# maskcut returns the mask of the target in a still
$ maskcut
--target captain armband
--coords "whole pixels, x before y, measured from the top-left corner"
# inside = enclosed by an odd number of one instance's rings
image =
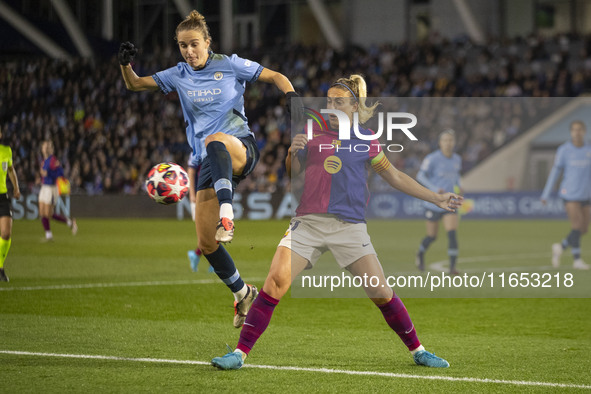
[[[375,157],[371,160],[371,165],[374,170],[378,173],[382,172],[389,169],[391,167],[391,163],[390,162],[382,151]]]

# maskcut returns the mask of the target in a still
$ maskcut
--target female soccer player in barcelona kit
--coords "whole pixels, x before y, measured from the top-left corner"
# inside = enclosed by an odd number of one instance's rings
[[[546,204],[552,190],[562,172],[562,180],[559,190],[559,195],[564,201],[565,208],[571,225],[571,231],[561,243],[552,244],[552,264],[555,268],[559,267],[561,254],[570,246],[574,260],[573,268],[587,271],[590,267],[581,259],[581,248],[580,237],[588,231],[590,221],[591,193],[591,145],[585,144],[586,125],[581,121],[573,121],[570,126],[571,141],[566,142],[559,147],[556,154],[554,164],[547,181],[541,197],[542,202]]]
[[[439,145],[440,149],[426,156],[421,165],[417,180],[424,186],[439,193],[452,192],[458,188],[461,194],[460,182],[461,160],[460,156],[453,152],[455,145],[455,131],[448,129],[441,133],[439,139]],[[422,271],[425,269],[424,256],[430,244],[436,239],[440,220],[441,220],[448,235],[448,253],[450,264],[449,275],[457,275],[456,264],[458,253],[457,230],[459,222],[457,213],[448,211],[424,201],[426,221],[426,235],[423,239],[417,253],[416,260],[417,267]]]
[[[12,219],[12,213],[10,203],[7,192],[7,187],[6,178],[10,178],[13,188],[13,197],[17,199],[20,198],[20,191],[15,169],[13,165],[11,148],[2,142],[0,142],[0,230],[0,281],[8,282],[9,280],[4,269],[4,263],[11,245]],[[0,128],[0,141],[2,141],[2,132]]]
[[[137,51],[131,42],[123,43],[120,48],[119,57],[122,72],[127,88],[134,91],[159,90],[165,94],[174,91],[178,93],[185,121],[187,138],[194,154],[198,156],[199,168],[196,198],[196,228],[198,239],[198,246],[223,282],[230,288],[235,298],[234,327],[241,327],[247,312],[257,293],[256,287],[244,283],[231,257],[221,244],[232,240],[234,231],[232,200],[233,190],[238,182],[252,172],[260,156],[254,137],[248,126],[244,110],[244,94],[246,82],[262,81],[275,84],[289,99],[295,94],[292,84],[284,75],[268,69],[253,61],[241,58],[235,55],[229,56],[213,53],[210,49],[211,37],[204,17],[195,10],[177,26],[176,37],[181,55],[187,61],[147,77],[138,77],[130,65]]]
[[[56,185],[57,178],[64,175],[63,169],[58,159],[53,155],[54,151],[54,147],[52,141],[47,140],[42,142],[41,148],[44,161],[41,169],[42,181],[42,185],[39,194],[39,213],[41,217],[42,224],[45,231],[45,241],[53,241],[53,235],[50,228],[50,218],[68,225],[71,229],[73,235],[77,235],[78,227],[75,220],[53,212],[59,197],[58,189]]]
[[[417,364],[433,367],[449,367],[448,362],[425,350],[418,339],[415,328],[403,303],[387,284],[384,273],[368,234],[365,219],[367,200],[368,164],[393,187],[415,197],[429,201],[446,210],[454,210],[460,206],[462,198],[452,193],[438,194],[423,187],[411,178],[393,167],[382,151],[377,140],[362,140],[352,135],[351,140],[338,140],[339,120],[332,114],[329,118],[330,130],[319,130],[316,126],[313,139],[308,140],[306,133],[294,137],[286,161],[287,170],[294,174],[304,171],[304,183],[302,195],[289,229],[280,242],[272,261],[268,276],[246,319],[235,351],[213,359],[211,364],[222,369],[237,369],[241,367],[246,357],[269,324],[274,309],[289,288],[292,280],[304,269],[312,267],[324,251],[330,250],[341,268],[345,268],[355,276],[375,276],[379,278],[378,286],[365,288],[366,293],[381,311],[387,323],[410,350]],[[366,84],[361,76],[352,74],[351,78],[339,78],[328,91],[327,108],[345,112],[351,122],[354,112],[359,113],[359,120],[362,125],[372,116],[376,106],[370,107],[365,106]],[[365,135],[372,135],[373,131],[359,127],[359,131]],[[357,149],[350,149],[354,144]]]

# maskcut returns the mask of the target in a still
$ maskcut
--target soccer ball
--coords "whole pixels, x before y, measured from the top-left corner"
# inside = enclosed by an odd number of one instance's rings
[[[151,168],[148,174],[145,184],[148,195],[155,201],[161,204],[167,205],[176,203],[185,197],[189,190],[189,179],[187,174],[183,168],[177,164],[171,163],[160,163]]]

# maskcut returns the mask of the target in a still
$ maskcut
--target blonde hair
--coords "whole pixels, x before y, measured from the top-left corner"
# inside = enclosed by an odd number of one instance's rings
[[[355,74],[347,78],[339,78],[331,87],[339,88],[350,92],[358,103],[359,122],[363,124],[373,117],[375,111],[380,102],[373,103],[373,105],[368,107],[366,104],[367,92],[367,85],[362,75]]]
[[[205,20],[205,17],[196,10],[192,10],[188,16],[181,22],[178,25],[175,32],[175,39],[179,38],[178,37],[178,33],[182,31],[189,30],[196,30],[202,33],[205,40],[210,40],[211,42],[211,37],[208,26]]]

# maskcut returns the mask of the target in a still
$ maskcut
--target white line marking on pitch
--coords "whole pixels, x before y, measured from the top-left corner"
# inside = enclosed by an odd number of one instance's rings
[[[321,373],[387,377],[392,378],[413,379],[438,380],[456,382],[489,383],[525,386],[559,387],[566,388],[591,389],[591,385],[586,385],[531,381],[506,380],[482,378],[418,375],[368,371],[345,370],[324,368],[312,368],[289,366],[255,365],[246,363],[245,368],[272,369],[270,370],[313,372]],[[210,362],[191,360],[157,359],[153,358],[136,358],[96,355],[67,354],[47,353],[19,351],[0,350],[0,354],[4,354],[24,356],[30,356],[49,357],[102,360],[138,362],[179,364],[192,365],[211,365]]]
[[[135,282],[95,283],[81,284],[59,285],[38,286],[20,287],[0,287],[0,291],[22,291],[45,290],[77,289],[96,288],[128,287],[141,286],[181,285],[198,284],[208,284],[223,283],[217,278],[213,279],[189,280],[157,281]],[[248,278],[247,281],[261,281],[266,278]]]
[[[458,264],[462,263],[463,264],[481,262],[487,262],[509,260],[517,260],[531,258],[536,258],[549,257],[549,253],[529,253],[525,254],[503,255],[479,256],[460,258],[458,260]],[[510,267],[490,268],[486,268],[485,271],[515,271],[530,270],[534,269],[539,270],[547,270],[553,268],[550,266],[530,266],[526,267]],[[430,264],[429,267],[433,270],[442,272],[447,271],[447,265],[450,260],[442,260]],[[465,272],[471,272],[482,271],[482,269],[466,269]]]

